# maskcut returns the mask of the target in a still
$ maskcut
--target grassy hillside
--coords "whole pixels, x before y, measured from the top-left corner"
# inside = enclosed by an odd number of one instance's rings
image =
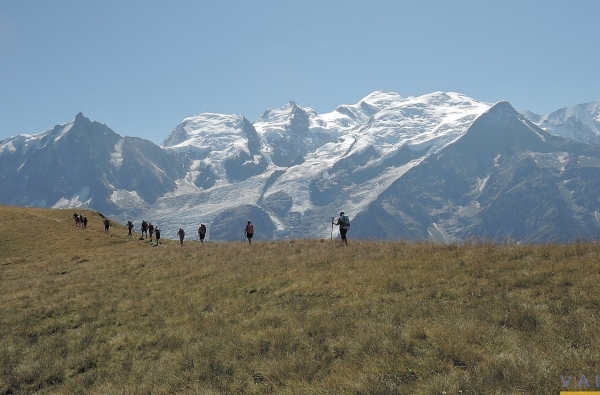
[[[391,242],[352,242],[348,248],[325,240],[242,243],[208,243],[168,241],[157,247],[128,235],[125,228],[117,224],[105,235],[99,213],[85,212],[90,221],[87,230],[74,228],[73,211],[0,207],[3,224],[0,234],[0,394],[444,394],[557,394],[563,387],[561,377],[573,376],[568,389],[577,390],[584,374],[593,388],[600,369],[599,315],[600,247],[597,243],[533,246],[474,243],[461,245]]]

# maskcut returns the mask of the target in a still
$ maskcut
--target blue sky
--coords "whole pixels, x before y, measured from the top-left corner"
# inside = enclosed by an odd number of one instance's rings
[[[600,0],[538,1],[461,1],[305,0],[208,1],[96,0],[86,1],[0,0],[0,140],[14,135],[39,133],[73,119],[80,110],[86,117],[105,124],[121,135],[142,137],[160,144],[183,118],[206,112],[242,114],[252,122],[268,109],[277,108],[292,100],[319,113],[331,112],[340,104],[353,104],[375,90],[393,91],[405,96],[416,96],[437,91],[456,91],[482,101],[508,100],[515,108],[544,114],[571,105],[600,100]]]

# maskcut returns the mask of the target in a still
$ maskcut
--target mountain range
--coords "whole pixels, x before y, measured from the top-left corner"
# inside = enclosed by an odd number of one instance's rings
[[[458,93],[437,92],[417,97],[403,97],[395,93],[376,91],[352,105],[343,105],[324,115],[292,102],[266,112],[252,123],[243,116],[205,113],[185,119],[168,135],[161,146],[140,138],[120,136],[107,126],[77,114],[74,120],[37,135],[21,135],[0,141],[0,204],[27,206],[96,209],[122,222],[147,220],[163,228],[163,237],[175,237],[180,226],[193,236],[201,221],[207,225],[209,240],[243,240],[246,220],[255,223],[256,238],[264,240],[307,237],[328,238],[337,233],[330,220],[344,210],[353,221],[348,237],[383,239],[429,240],[446,243],[459,242],[475,238],[539,243],[598,238],[600,227],[600,101],[565,108],[546,115],[516,110],[508,102],[484,103]]]

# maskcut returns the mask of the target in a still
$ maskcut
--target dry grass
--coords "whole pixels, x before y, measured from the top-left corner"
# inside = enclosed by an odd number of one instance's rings
[[[182,249],[175,240],[156,247],[127,235],[127,230],[119,224],[105,236],[98,213],[86,212],[91,221],[86,231],[73,227],[72,211],[0,207],[4,225],[0,230],[0,394],[177,394],[443,394],[551,394],[563,389],[560,376],[575,376],[568,389],[574,389],[584,373],[592,386],[600,368],[598,291],[600,246],[594,243],[533,246],[469,243],[461,245],[391,242],[351,242],[348,248],[321,239],[248,244],[187,242]]]

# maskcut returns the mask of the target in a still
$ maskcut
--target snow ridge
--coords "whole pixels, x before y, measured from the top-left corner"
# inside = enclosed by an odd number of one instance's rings
[[[553,134],[566,138],[586,143],[591,143],[600,144],[600,101],[570,106],[540,117],[539,122],[531,118],[529,119],[543,129]]]

